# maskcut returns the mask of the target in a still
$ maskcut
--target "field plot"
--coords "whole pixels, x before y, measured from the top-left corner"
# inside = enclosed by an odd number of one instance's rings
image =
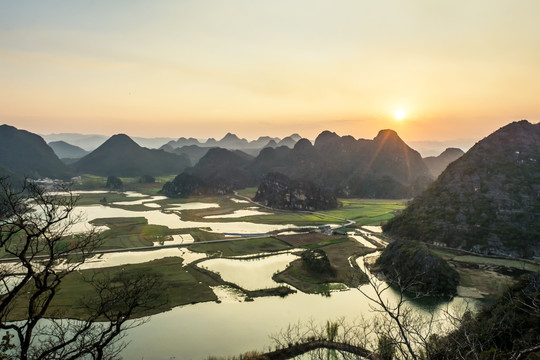
[[[188,246],[191,251],[207,253],[208,254],[218,254],[222,256],[236,256],[249,255],[269,252],[273,252],[291,249],[292,247],[285,242],[271,237],[264,237],[266,238],[244,239],[235,241],[211,244],[195,244]]]
[[[159,276],[165,286],[161,290],[159,304],[149,312],[143,311],[133,314],[137,317],[144,316],[169,310],[174,306],[185,305],[196,302],[214,301],[218,299],[208,285],[201,283],[189,267],[183,267],[181,257],[170,257],[136,265],[126,265],[109,268],[106,271],[107,275],[113,277],[120,273],[135,276],[142,273]],[[84,279],[89,279],[95,276],[101,276],[105,274],[101,268],[94,270],[84,270],[72,273],[64,279],[57,295],[54,299],[46,316],[50,317],[75,318],[83,318],[88,315],[87,310],[84,305],[84,300],[89,300],[95,294],[91,285]],[[26,317],[25,309],[15,307],[12,320]],[[30,282],[28,286],[32,286]]]
[[[335,210],[323,211],[321,213],[341,218],[345,218],[350,220],[354,220],[358,225],[374,224],[378,224],[382,221],[388,220],[394,216],[395,212],[405,208],[407,200],[387,200],[365,199],[340,199],[340,201],[343,205],[343,207]]]

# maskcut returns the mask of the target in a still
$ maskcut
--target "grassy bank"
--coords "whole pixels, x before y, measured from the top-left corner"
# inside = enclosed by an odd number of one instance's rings
[[[171,257],[135,265],[126,265],[104,269],[86,270],[72,273],[64,279],[46,315],[53,318],[74,318],[81,319],[88,315],[84,303],[92,300],[95,295],[93,287],[84,279],[89,279],[96,275],[100,276],[104,273],[108,273],[112,278],[116,274],[121,273],[136,276],[141,273],[158,276],[165,285],[159,289],[160,293],[158,301],[148,309],[137,312],[133,316],[138,317],[163,312],[177,306],[200,302],[214,301],[218,299],[208,285],[199,281],[188,268],[182,266],[182,259],[178,257]],[[21,299],[15,307],[10,320],[26,318],[26,309],[21,306],[26,303]]]
[[[109,229],[101,233],[103,241],[101,249],[119,249],[146,246],[152,246],[154,242],[161,242],[166,245],[168,241],[173,241],[172,235],[181,235],[188,234],[192,236],[195,241],[208,241],[222,239],[224,235],[207,231],[199,228],[171,229],[165,226],[149,224],[147,219],[142,217],[136,217],[132,218],[102,218],[91,221],[92,224],[98,226],[107,226]]]
[[[238,256],[256,254],[266,252],[273,252],[291,249],[292,247],[286,243],[275,238],[265,237],[266,238],[248,239],[223,243],[209,244],[198,244],[190,245],[189,248],[192,251],[205,253],[210,255],[214,255],[218,254],[222,256]]]
[[[355,241],[344,238],[340,241],[333,241],[328,243],[322,242],[306,245],[304,247],[317,248],[322,249],[328,258],[333,271],[328,273],[320,273],[312,270],[301,259],[293,261],[287,269],[275,275],[273,279],[278,282],[283,282],[289,284],[303,292],[328,294],[332,290],[337,290],[344,289],[348,287],[354,288],[359,286],[367,281],[367,276],[357,268],[353,268],[349,262],[349,258],[352,260],[359,256],[372,252],[373,250],[365,248]]]

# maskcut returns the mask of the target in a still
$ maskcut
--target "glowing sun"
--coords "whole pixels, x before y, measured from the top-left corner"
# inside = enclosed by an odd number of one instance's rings
[[[399,121],[403,120],[406,116],[407,115],[405,110],[401,108],[395,111],[394,114],[395,119]]]

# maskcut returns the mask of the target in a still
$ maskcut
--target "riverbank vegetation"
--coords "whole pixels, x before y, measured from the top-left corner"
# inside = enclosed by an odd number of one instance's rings
[[[307,293],[316,293],[331,296],[332,291],[359,287],[367,282],[369,278],[356,266],[356,258],[376,251],[345,235],[328,235],[324,233],[289,233],[285,235],[266,235],[260,237],[208,244],[199,243],[203,241],[223,239],[225,235],[198,228],[183,229],[148,223],[147,219],[138,214],[133,217],[105,217],[92,220],[92,225],[108,227],[100,235],[95,249],[121,249],[151,246],[155,243],[167,244],[176,235],[191,235],[196,243],[187,245],[188,251],[204,257],[191,263],[183,259],[180,250],[178,255],[144,263],[72,272],[63,278],[44,316],[49,317],[82,319],[90,314],[88,303],[79,299],[91,299],[97,285],[90,280],[109,279],[114,286],[128,285],[140,275],[164,285],[162,289],[147,296],[145,306],[137,306],[128,316],[134,318],[159,313],[180,305],[219,300],[211,287],[222,286],[235,289],[244,294],[244,302],[262,296],[284,296],[297,290]],[[204,218],[208,216],[228,215],[238,210],[252,210],[257,205],[232,196],[197,197],[190,199],[150,199],[155,184],[136,184],[132,178],[133,189],[143,194],[129,197],[124,193],[81,193],[77,204],[115,207],[130,211],[162,211],[169,215],[177,215],[179,220],[210,222],[250,221],[265,224],[283,224],[312,225],[344,222],[345,218],[357,220],[357,224],[349,224],[348,231],[354,231],[361,224],[379,224],[404,206],[404,201],[344,199],[342,208],[322,213],[271,212],[258,208],[266,215],[254,215],[237,218]],[[515,284],[519,276],[529,271],[538,271],[538,266],[530,262],[484,257],[454,252],[450,249],[436,248],[436,252],[456,270],[460,278],[457,290],[459,294],[479,298],[493,297],[504,291],[508,285]],[[284,285],[266,289],[248,290],[222,279],[219,274],[196,265],[213,257],[228,257],[235,261],[239,256],[254,255],[253,259],[285,251],[295,252],[300,258],[291,262],[286,269],[273,275],[273,280]],[[74,238],[61,236],[55,244],[55,251],[73,251]],[[16,303],[7,319],[25,319],[29,311],[23,306]],[[177,205],[191,202],[214,204],[214,207],[179,211]],[[116,202],[144,200],[157,204],[150,207],[140,204],[112,204]],[[89,254],[76,256],[77,261],[87,260]],[[50,201],[62,201],[62,197],[54,197]],[[28,301],[27,295],[22,294],[19,299]],[[405,259],[414,259],[414,254],[408,254]],[[55,265],[62,262],[63,258],[54,260]],[[453,273],[447,269],[444,273]]]
[[[175,307],[199,302],[216,301],[217,297],[207,284],[201,283],[188,267],[183,267],[181,257],[168,257],[141,264],[116,266],[103,269],[90,269],[77,271],[70,274],[63,279],[58,291],[44,317],[56,318],[85,319],[92,314],[92,309],[87,306],[93,301],[95,294],[93,283],[101,278],[115,279],[121,277],[136,278],[142,275],[158,279],[164,286],[155,290],[150,302],[132,312],[129,317],[136,318],[163,312]],[[15,304],[10,314],[9,320],[16,320],[25,319],[27,315],[27,310],[24,305],[24,300]],[[104,317],[97,320],[105,320]]]
[[[342,237],[338,237],[332,242],[325,244],[322,242],[306,244],[305,238],[303,247],[307,248],[304,255],[299,259],[294,261],[283,271],[273,276],[274,281],[286,283],[306,293],[317,293],[329,295],[331,290],[343,290],[349,288],[355,288],[367,282],[366,276],[356,265],[355,259],[373,251],[362,246],[356,242]]]
[[[391,243],[387,246],[378,258],[371,270],[381,273],[387,281],[392,284],[397,285],[409,292],[413,292],[417,294],[446,297],[453,297],[457,292],[457,287],[459,283],[459,276],[458,272],[440,257],[428,249],[425,244],[413,241],[399,240]]]

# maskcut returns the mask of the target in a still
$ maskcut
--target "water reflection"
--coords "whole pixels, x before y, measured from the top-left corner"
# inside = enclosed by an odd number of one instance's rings
[[[267,233],[276,230],[291,228],[297,228],[297,226],[290,224],[260,224],[249,222],[209,222],[181,221],[179,214],[172,212],[163,212],[159,210],[135,211],[101,205],[93,205],[89,206],[81,206],[77,207],[74,213],[87,221],[81,221],[73,226],[71,231],[75,233],[79,233],[87,231],[93,227],[89,222],[94,219],[101,218],[141,217],[147,218],[149,224],[160,225],[168,227],[172,229],[199,228],[210,228],[212,232],[221,233],[238,233],[242,234],[263,233]]]
[[[219,273],[223,280],[234,283],[247,290],[254,290],[277,287],[281,285],[272,279],[273,274],[283,271],[290,263],[299,257],[288,252],[282,254],[257,258],[256,259],[250,258],[233,259],[219,258],[207,260],[197,265],[214,272]]]
[[[208,355],[233,356],[250,350],[267,351],[273,344],[269,336],[278,333],[290,324],[300,323],[307,324],[311,321],[322,325],[328,320],[344,318],[350,323],[369,320],[377,314],[371,310],[372,303],[357,289],[332,293],[330,297],[306,294],[299,292],[283,298],[277,297],[256,298],[253,302],[241,302],[242,298],[225,288],[213,289],[223,303],[204,303],[174,308],[168,312],[152,316],[150,322],[129,332],[128,337],[131,343],[122,354],[125,358],[151,360],[175,358],[180,359],[205,359]],[[455,298],[449,302],[439,302],[435,304],[410,303],[419,314],[428,317],[432,311],[442,316],[446,310],[463,309],[467,304],[467,299]],[[242,286],[248,286],[248,278],[255,272],[248,269],[256,265],[256,262],[269,260],[260,259],[252,264],[246,263],[236,270],[242,274],[233,281]],[[399,295],[395,290],[390,289],[383,293],[383,301],[395,302]],[[230,276],[234,276],[232,269],[222,269],[222,277],[230,280],[228,272],[231,271]],[[375,295],[370,285],[365,285],[360,288],[365,293]],[[259,275],[255,274],[257,281],[264,281]],[[364,261],[360,258],[359,264],[363,269]],[[368,261],[378,254],[368,256]],[[235,260],[227,260],[228,266]],[[207,263],[213,260],[202,262]]]
[[[211,219],[230,218],[239,218],[249,216],[271,215],[271,213],[267,212],[263,212],[258,210],[252,209],[247,209],[243,210],[237,210],[232,213],[228,214],[214,215],[209,215],[204,217],[204,219]]]

